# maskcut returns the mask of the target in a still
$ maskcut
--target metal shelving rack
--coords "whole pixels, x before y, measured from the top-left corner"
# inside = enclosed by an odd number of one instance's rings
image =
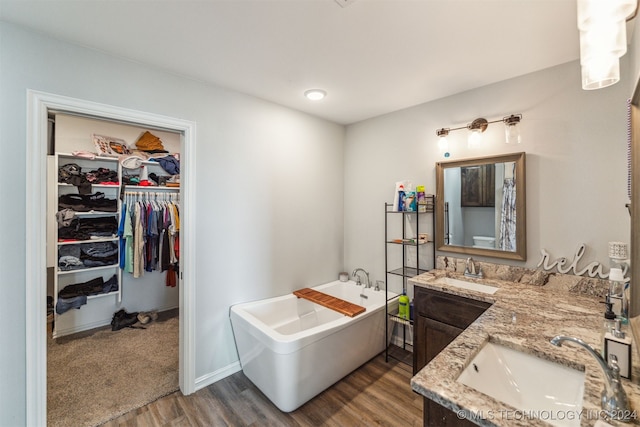
[[[399,295],[389,297],[389,279],[394,276],[402,278],[402,291],[407,292],[408,279],[435,268],[435,195],[426,195],[426,208],[422,211],[392,211],[393,205],[385,202],[385,294],[386,298],[385,311],[386,320],[385,327],[385,359],[388,363],[390,357],[412,366],[411,352],[407,347],[407,329],[412,327],[414,321],[398,317],[397,312],[389,313],[389,303],[398,299]],[[402,325],[402,347],[398,347],[387,342],[389,335],[389,321]],[[420,233],[420,218],[424,215],[431,215],[431,228],[428,241],[424,243],[419,243],[418,237]],[[402,257],[402,267],[390,269],[390,247],[401,247]],[[389,231],[390,217],[401,217],[401,238],[390,238]],[[431,265],[427,268],[420,264],[420,249],[426,245],[431,245],[432,254]],[[407,252],[408,248],[415,248],[415,266],[407,266],[410,256]],[[410,222],[415,224],[415,235],[407,236]]]

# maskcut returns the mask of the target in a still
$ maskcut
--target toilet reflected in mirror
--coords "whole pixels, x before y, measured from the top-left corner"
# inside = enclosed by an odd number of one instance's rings
[[[476,248],[481,248],[496,249],[496,239],[495,237],[483,236],[473,236],[473,247]]]

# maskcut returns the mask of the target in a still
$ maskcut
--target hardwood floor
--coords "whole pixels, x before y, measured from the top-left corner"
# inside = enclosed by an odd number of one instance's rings
[[[422,397],[412,391],[410,385],[411,367],[392,359],[387,364],[382,353],[293,412],[284,414],[268,400],[247,378],[241,371],[189,396],[177,392],[106,423],[103,427],[190,426],[348,426],[422,426]]]

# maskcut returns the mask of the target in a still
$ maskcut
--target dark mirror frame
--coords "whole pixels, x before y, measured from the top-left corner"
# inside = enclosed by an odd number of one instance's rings
[[[501,155],[481,157],[458,160],[438,162],[436,164],[436,249],[440,251],[459,253],[467,255],[476,255],[488,257],[526,261],[526,183],[525,152]],[[464,246],[450,245],[445,245],[444,236],[445,229],[444,222],[444,169],[451,168],[486,165],[505,162],[515,162],[516,190],[516,250],[512,252],[493,249],[476,248]]]

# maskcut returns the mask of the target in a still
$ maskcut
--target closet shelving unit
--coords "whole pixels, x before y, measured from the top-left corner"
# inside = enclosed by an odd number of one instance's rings
[[[116,275],[119,289],[111,292],[94,295],[87,297],[87,306],[93,299],[115,296],[118,304],[122,302],[122,277],[118,262],[112,265],[89,267],[67,270],[62,270],[58,263],[60,249],[65,246],[105,242],[111,242],[118,246],[118,236],[94,238],[96,239],[60,241],[58,237],[58,227],[55,227],[56,257],[56,265],[54,277],[54,308],[57,304],[59,292],[67,286],[73,284],[82,283],[100,276],[106,281]],[[83,171],[104,168],[117,172],[118,180],[121,175],[118,159],[110,157],[96,157],[92,159],[74,156],[67,153],[55,153],[55,168],[56,174],[61,166],[68,164],[77,164]],[[92,211],[86,212],[76,212],[75,216],[80,219],[84,218],[113,217],[118,221],[120,213],[120,206],[119,197],[120,185],[91,184],[92,193],[101,192],[105,194],[105,198],[117,200],[117,208],[115,212]],[[66,194],[78,194],[77,188],[72,184],[57,182],[55,189],[53,202],[56,206],[57,213],[59,196]],[[61,316],[65,316],[66,313],[58,314],[54,311],[53,338],[57,338],[60,334],[56,327],[57,319]]]
[[[55,167],[56,173],[62,165],[76,163],[83,172],[103,167],[117,172],[118,185],[92,184],[91,189],[92,193],[103,192],[106,198],[117,200],[117,212],[105,212],[95,211],[74,213],[77,218],[115,217],[117,222],[120,221],[122,205],[121,200],[121,192],[132,193],[149,199],[158,198],[164,199],[164,195],[171,194],[179,194],[180,187],[148,186],[122,185],[122,179],[124,172],[116,157],[96,157],[92,159],[80,157],[67,153],[55,153]],[[82,283],[100,276],[106,281],[115,274],[118,282],[118,291],[87,296],[87,308],[90,309],[91,300],[114,296],[118,305],[122,304],[123,282],[122,271],[119,267],[119,262],[111,265],[65,270],[60,269],[58,262],[60,248],[64,246],[103,242],[111,242],[119,246],[119,240],[118,236],[95,238],[84,240],[60,241],[57,227],[55,227],[56,257],[56,265],[54,277],[54,308],[53,339],[70,332],[61,332],[56,327],[58,317],[67,315],[67,312],[58,315],[55,310],[58,300],[58,294],[63,288],[71,284]],[[78,194],[77,188],[71,184],[58,182],[55,187],[54,202],[58,211],[57,205],[59,196],[65,194]],[[166,175],[159,163],[152,161],[145,161],[141,164],[160,174]],[[73,332],[89,329],[94,325],[77,325]],[[134,169],[132,175],[137,175],[140,171]],[[119,257],[119,247],[118,248],[118,261]]]
[[[411,344],[407,343],[407,330],[413,326],[413,320],[399,317],[395,304],[403,291],[410,295],[408,279],[435,268],[435,195],[426,195],[425,200],[426,204],[417,211],[393,211],[393,204],[385,203],[385,294],[386,298],[385,313],[387,320],[385,324],[385,359],[387,363],[390,357],[412,366]],[[399,325],[402,329],[402,345],[388,344],[389,332],[389,321]],[[389,296],[389,289],[393,280],[397,283],[399,278],[402,288],[399,294],[394,296]],[[427,260],[421,262],[420,254],[428,249],[432,252],[432,256]],[[428,233],[430,239],[421,243],[418,238],[420,233]],[[391,229],[398,234],[390,236]],[[395,308],[390,311],[390,304]],[[398,261],[401,257],[400,266]]]
[[[131,196],[143,197],[146,201],[152,198],[166,200],[168,195],[177,195],[179,199],[174,201],[179,201],[180,187],[166,186],[148,186],[128,185],[122,184],[122,192],[124,195],[126,200]],[[149,168],[149,170],[157,172],[162,175],[166,175],[166,173],[162,168],[158,162],[152,161],[143,161],[140,165]],[[135,173],[132,175],[137,175],[139,171],[134,169]],[[126,174],[123,169],[122,175],[125,176]]]

